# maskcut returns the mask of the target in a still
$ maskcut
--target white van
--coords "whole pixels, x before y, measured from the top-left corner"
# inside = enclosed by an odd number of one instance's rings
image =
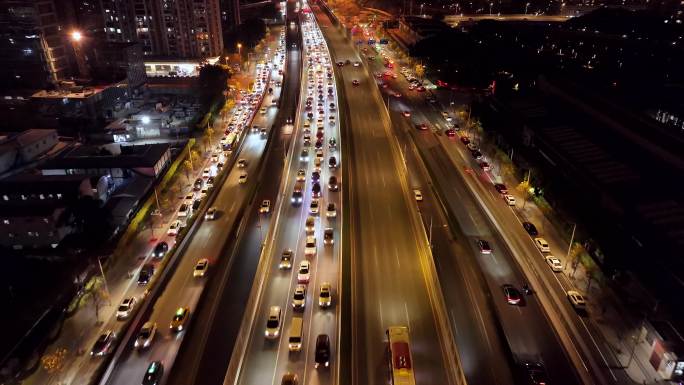
[[[293,317],[292,320],[289,333],[289,350],[292,352],[297,352],[301,350],[302,344],[303,318],[299,317]]]

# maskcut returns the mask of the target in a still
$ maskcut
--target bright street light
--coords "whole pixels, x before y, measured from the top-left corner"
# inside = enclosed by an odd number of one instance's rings
[[[77,42],[81,41],[83,37],[81,32],[79,31],[72,31],[70,35],[71,35],[71,39],[76,42]]]

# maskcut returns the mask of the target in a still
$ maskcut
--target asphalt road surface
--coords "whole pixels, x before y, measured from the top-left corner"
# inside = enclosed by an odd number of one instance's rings
[[[408,188],[403,162],[391,146],[392,138],[382,102],[372,91],[373,81],[363,66],[348,65],[338,68],[348,109],[352,147],[350,155],[351,181],[351,240],[352,352],[351,360],[353,384],[380,384],[388,381],[386,331],[389,326],[409,326],[411,335],[411,345],[416,383],[449,384],[448,368],[441,353],[440,335],[431,304],[424,258],[430,258],[425,235],[419,221],[417,207]],[[334,61],[360,61],[358,56],[339,30],[333,26],[325,14],[313,8],[330,45]],[[359,81],[358,87],[352,84],[353,79]]]
[[[335,203],[339,213],[341,206],[340,191],[334,192],[327,189],[328,177],[337,175],[339,185],[344,188],[340,167],[329,169],[327,160],[334,155],[344,168],[344,159],[338,149],[330,148],[326,143],[331,137],[337,138],[339,147],[339,127],[336,123],[330,124],[330,116],[336,116],[336,109],[329,106],[330,102],[336,103],[337,99],[334,92],[332,98],[325,97],[323,104],[323,114],[313,109],[315,120],[311,120],[311,137],[315,140],[317,120],[321,116],[324,128],[324,161],[320,168],[320,179],[322,190],[319,214],[310,214],[309,207],[312,197],[312,173],[314,169],[314,144],[306,146],[302,140],[305,133],[303,125],[307,118],[303,103],[293,133],[293,140],[284,180],[285,192],[280,210],[271,214],[277,217],[273,237],[265,248],[265,257],[270,261],[266,271],[265,283],[261,291],[257,310],[237,383],[244,384],[279,384],[284,373],[289,372],[295,373],[303,384],[335,384],[336,358],[332,359],[330,368],[314,368],[315,339],[320,334],[328,334],[334,358],[336,353],[338,324],[336,297],[338,281],[340,241],[328,246],[323,244],[323,228],[333,228],[334,240],[339,240],[342,218],[327,218],[325,212],[328,203]],[[306,258],[311,264],[310,275],[306,293],[306,305],[303,310],[294,310],[292,304],[293,292],[298,283],[298,269],[300,262]],[[309,96],[315,97],[319,78],[326,84],[325,70],[315,75],[315,70],[323,67],[328,50],[324,49],[318,54],[321,62],[305,71],[305,79],[311,71],[313,82],[307,81],[307,88],[302,90],[302,98]],[[270,306],[278,306],[283,310],[279,337],[271,340],[265,338],[264,332]],[[303,344],[300,352],[290,352],[288,347],[289,329],[294,316],[303,318]],[[305,221],[309,215],[315,218],[316,256],[305,256]],[[290,201],[297,173],[301,169],[306,172],[303,203],[294,206]],[[317,303],[320,286],[324,281],[332,285],[333,300],[330,308],[320,308]],[[316,35],[315,24],[305,17],[302,23],[303,38],[313,40]],[[293,252],[292,269],[279,269],[281,253],[290,248]],[[304,43],[304,63],[315,58],[309,46]],[[300,160],[301,150],[309,148],[309,160]],[[335,82],[331,79],[333,90]]]
[[[492,186],[495,177],[493,173],[483,171],[467,149],[457,139],[449,139],[444,134],[446,122],[438,110],[425,102],[424,94],[408,90],[406,83],[400,74],[397,80],[386,77],[381,81],[390,85],[383,90],[388,95],[398,90],[404,95],[400,98],[389,97],[394,120],[413,137],[433,173],[435,183],[440,190],[447,207],[455,216],[468,239],[468,246],[477,259],[488,285],[507,341],[514,359],[518,361],[540,361],[544,363],[553,383],[580,383],[572,362],[564,351],[558,336],[538,302],[537,296],[528,297],[524,306],[511,306],[505,303],[501,289],[502,284],[513,284],[518,287],[532,275],[542,275],[546,280],[555,278],[538,251],[522,228],[520,220]],[[562,291],[554,294],[554,305],[560,306],[560,316],[580,338],[573,343],[586,349],[592,343],[592,337],[584,333],[582,324],[571,324],[580,320],[569,307]],[[481,254],[474,242],[478,239],[487,239],[495,252],[487,255]],[[610,378],[614,375],[607,366],[597,372],[604,371],[602,381]],[[595,370],[602,365],[594,363],[582,364],[576,369],[582,372],[590,364]],[[427,123],[431,130],[419,131],[415,128],[418,123]],[[520,260],[514,257],[524,255],[523,266],[524,274],[520,267]],[[381,63],[375,63],[375,70],[380,72],[384,70]],[[529,272],[528,263],[537,265],[536,271]],[[407,118],[401,115],[401,111],[411,111],[411,117]],[[487,217],[486,212],[493,213],[494,223]]]
[[[231,262],[220,266],[202,301],[200,312],[196,320],[201,327],[191,328],[188,342],[181,349],[178,362],[168,384],[188,385],[193,384],[203,385],[222,384],[236,341],[239,337],[241,323],[258,264],[263,237],[267,234],[273,215],[259,215],[257,208],[262,200],[269,199],[274,208],[284,165],[284,155],[290,147],[291,139],[291,126],[285,125],[289,119],[295,116],[300,88],[300,68],[302,63],[301,48],[301,32],[299,28],[285,28],[286,38],[286,67],[278,112],[272,126],[278,130],[273,136],[274,141],[265,158],[264,171],[266,176],[260,178],[253,204],[249,208],[244,232],[232,247],[228,247],[223,251],[226,255],[233,254]]]
[[[256,179],[248,176],[255,173],[266,144],[266,138],[258,133],[246,135],[239,156],[247,161],[247,167],[231,169],[223,185],[216,187],[220,189],[212,205],[218,209],[218,215],[215,220],[207,221],[202,218],[198,218],[202,223],[192,237],[179,262],[163,293],[156,300],[149,320],[157,324],[158,330],[155,340],[147,350],[127,350],[117,363],[107,384],[128,384],[140,382],[150,361],[162,361],[166,368],[164,376],[168,376],[186,331],[176,332],[170,330],[169,325],[174,314],[179,307],[188,307],[192,317],[207,281],[207,277],[199,278],[192,277],[196,261],[204,257],[210,260],[209,275],[213,274],[212,267],[220,263],[221,252],[227,240],[228,232],[224,229],[230,229],[236,221],[240,220],[241,209],[250,197],[249,190],[256,183]],[[275,111],[269,107],[265,115],[257,114],[253,122],[261,126],[269,127],[275,116]],[[248,173],[247,183],[241,184],[238,180],[241,173]],[[272,96],[266,95],[263,101],[263,106],[270,106]],[[138,294],[142,295],[144,288],[140,286]],[[121,342],[132,344],[133,340]],[[278,73],[274,70],[274,81]]]

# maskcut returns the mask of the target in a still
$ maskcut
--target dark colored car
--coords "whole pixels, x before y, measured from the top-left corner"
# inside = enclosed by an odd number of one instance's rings
[[[163,258],[168,251],[169,247],[167,243],[162,241],[162,242],[157,243],[153,251],[153,257],[159,259]]]
[[[544,368],[541,363],[523,363],[526,373],[526,380],[529,385],[543,385],[548,384],[547,376]]]
[[[312,193],[313,197],[317,198],[320,197],[321,193],[321,187],[319,182],[314,182],[312,186]]]
[[[328,163],[329,167],[330,168],[332,169],[337,168],[337,161],[335,156],[331,156]]]
[[[194,191],[198,191],[202,189],[204,183],[202,178],[197,178],[195,182],[194,183],[193,187]]]
[[[198,210],[201,204],[201,200],[199,199],[195,199],[193,202],[192,207],[192,211],[195,212]]]
[[[329,338],[327,334],[319,334],[316,340],[315,361],[315,367],[317,368],[320,366],[325,367],[329,367],[330,361],[330,343]]]
[[[102,333],[95,343],[90,353],[91,356],[102,356],[110,353],[114,343],[116,339],[116,335],[112,330],[108,330]]]
[[[311,178],[313,182],[315,182],[319,181],[320,177],[320,173],[318,171],[314,171],[313,173],[312,171]]]
[[[158,385],[161,381],[163,374],[164,369],[163,364],[159,361],[154,361],[149,364],[142,381],[142,385]]]
[[[334,176],[330,176],[328,184],[328,187],[330,191],[338,191],[339,189],[339,185],[338,185],[336,176],[332,175]]]
[[[484,254],[489,254],[493,251],[492,250],[490,246],[487,241],[483,240],[478,240],[477,242],[480,252]]]
[[[507,284],[502,286],[507,303],[511,304],[512,305],[517,305],[521,302],[522,298],[521,293],[514,287],[511,285]]]
[[[140,285],[144,285],[148,284],[150,280],[154,273],[154,266],[151,264],[147,264],[143,265],[139,273],[138,280],[138,284]]]
[[[472,155],[474,159],[478,160],[482,158],[483,155],[482,154],[479,150],[474,150],[476,151],[471,151],[471,155]]]
[[[503,194],[507,194],[508,192],[507,188],[504,184],[498,183],[496,184],[494,184],[494,188],[500,193]]]
[[[538,234],[538,232],[534,224],[530,222],[523,222],[522,224],[524,228],[528,233],[529,235],[533,236],[537,236]]]

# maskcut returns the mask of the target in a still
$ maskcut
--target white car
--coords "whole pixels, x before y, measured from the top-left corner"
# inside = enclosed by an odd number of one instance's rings
[[[506,194],[502,197],[504,197],[504,199],[509,206],[515,206],[516,202],[515,197],[509,194]]]
[[[241,184],[245,184],[247,181],[248,174],[246,173],[241,173],[238,179],[238,183]]]
[[[199,197],[200,199],[204,199],[207,196],[208,192],[208,188],[203,188],[200,192]]]
[[[205,168],[203,171],[203,175],[202,173],[203,178],[207,178],[211,176],[211,169],[209,168]]]
[[[211,162],[213,163],[217,163],[219,162],[219,158],[218,154],[212,154],[211,158]]]
[[[259,212],[265,214],[269,213],[270,211],[271,204],[270,200],[263,200],[259,209]]]
[[[216,217],[217,212],[217,208],[215,207],[210,207],[205,214],[205,220],[214,220]]]
[[[423,196],[421,190],[417,189],[414,189],[413,191],[415,200],[418,202],[424,201],[423,200]]]
[[[306,303],[306,286],[301,284],[300,284],[298,285],[297,285],[294,291],[292,303],[292,307],[295,309],[302,309],[305,307]]]
[[[299,269],[297,275],[297,279],[298,283],[308,283],[310,279],[310,263],[308,260],[304,260],[300,262]]]
[[[536,238],[535,237],[534,242],[538,249],[542,252],[550,252],[550,248],[547,241],[543,238]]]
[[[332,293],[331,284],[327,282],[323,282],[320,287],[319,294],[319,306],[322,307],[328,307],[331,305],[332,301]]]
[[[138,334],[134,343],[134,347],[140,349],[144,349],[150,346],[156,334],[157,328],[157,324],[151,321],[147,321],[149,322],[144,323],[140,330],[139,330]]]
[[[172,236],[176,236],[180,231],[183,226],[182,227],[182,222],[179,220],[174,220],[171,224],[167,232],[167,235]]]
[[[269,313],[266,324],[265,337],[271,339],[277,338],[279,336],[281,324],[281,308],[278,306],[270,306]]]
[[[573,307],[577,310],[585,311],[586,307],[586,301],[582,294],[574,290],[569,290],[566,294],[568,299]]]
[[[193,277],[203,277],[205,276],[209,266],[209,261],[207,258],[203,258],[198,260],[194,268],[193,273]]]
[[[310,214],[315,215],[319,214],[320,202],[318,198],[313,198],[311,201],[309,210]]]
[[[238,160],[237,164],[238,168],[245,168],[247,165],[247,161],[244,159],[242,158]]]
[[[116,316],[118,320],[124,319],[129,317],[137,302],[137,300],[134,296],[129,298],[125,298],[122,302],[117,310]]]
[[[312,235],[310,235],[306,237],[305,248],[305,256],[314,256],[316,253],[316,237]]]
[[[545,257],[545,259],[548,265],[549,265],[553,272],[562,272],[563,270],[563,266],[560,260],[554,256],[550,255]]]

